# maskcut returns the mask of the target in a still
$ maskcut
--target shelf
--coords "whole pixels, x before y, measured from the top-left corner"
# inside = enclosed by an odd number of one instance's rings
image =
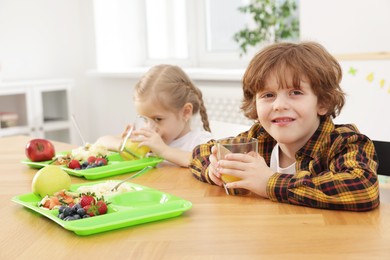
[[[30,128],[26,126],[18,126],[16,127],[0,128],[0,136],[4,136],[21,135],[29,135],[30,131]]]
[[[70,106],[69,101],[70,90],[73,84],[73,80],[37,80],[13,82],[0,82],[0,112],[12,112],[17,114],[18,119],[15,127],[0,128],[0,136],[6,136],[24,134],[38,138],[46,138],[56,141],[71,142]]]
[[[45,122],[43,125],[43,130],[46,131],[51,131],[58,130],[69,129],[71,126],[69,121],[67,120],[63,120],[61,121],[57,121]]]
[[[57,130],[49,131],[45,131],[45,138],[51,140],[59,141],[60,142],[69,143],[71,142],[71,138],[70,134],[69,129],[64,129],[62,130]]]

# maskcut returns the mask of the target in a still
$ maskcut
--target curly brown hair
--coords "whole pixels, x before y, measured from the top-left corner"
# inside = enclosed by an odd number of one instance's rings
[[[280,88],[293,87],[299,89],[301,80],[307,81],[308,79],[314,93],[318,98],[319,105],[327,109],[327,116],[337,117],[345,103],[345,94],[339,85],[342,78],[342,71],[340,66],[336,59],[320,44],[313,42],[289,43],[282,42],[270,45],[266,47],[256,54],[247,68],[243,78],[243,92],[244,96],[241,108],[248,119],[257,119],[256,103],[256,94],[264,89],[264,85],[269,76],[272,74],[276,75]]]

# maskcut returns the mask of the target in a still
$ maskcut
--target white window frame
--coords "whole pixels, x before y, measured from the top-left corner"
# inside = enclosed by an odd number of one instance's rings
[[[198,67],[208,67],[231,68],[244,68],[247,64],[254,53],[253,50],[249,50],[248,54],[244,55],[240,58],[240,53],[238,49],[235,51],[212,52],[208,51],[207,42],[207,19],[205,10],[206,6],[205,0],[198,1],[194,0],[196,1],[197,18],[198,20],[194,22],[200,25],[196,28],[197,34],[197,48],[195,48],[197,60],[196,61]]]
[[[145,65],[149,66],[161,63],[174,63],[186,67],[194,67],[205,68],[209,67],[228,68],[244,68],[249,61],[249,57],[253,57],[253,52],[250,51],[245,55],[241,57],[239,50],[235,51],[213,52],[208,51],[207,46],[207,32],[206,23],[207,19],[205,10],[206,6],[205,0],[187,0],[187,21],[188,35],[187,33],[188,41],[188,59],[151,59],[146,56]]]
[[[245,68],[251,56],[253,58],[253,51],[240,58],[239,50],[232,52],[208,52],[207,45],[206,13],[205,9],[206,5],[205,0],[186,0],[188,37],[188,59],[151,59],[148,57],[146,25],[146,3],[142,0],[112,0],[114,5],[121,10],[118,14],[125,16],[119,18],[115,17],[115,22],[110,25],[114,28],[112,31],[117,32],[114,36],[124,46],[135,46],[123,51],[123,55],[119,54],[117,49],[111,46],[112,50],[99,55],[98,51],[103,49],[102,44],[107,43],[107,38],[104,33],[100,34],[99,28],[96,28],[97,43],[96,44],[98,69],[109,70],[125,70],[129,68],[149,66],[164,63],[176,64],[183,67],[192,68],[223,68],[238,69]],[[111,21],[106,17],[102,17],[100,22],[107,26],[103,21]],[[107,67],[107,62],[114,62],[116,58],[119,64],[113,64]],[[113,33],[105,27],[106,33],[111,34]],[[127,21],[128,24],[118,23],[123,20]],[[125,10],[129,10],[129,15],[124,15]],[[96,25],[100,24],[98,19]],[[106,1],[104,0],[94,0],[97,1]]]

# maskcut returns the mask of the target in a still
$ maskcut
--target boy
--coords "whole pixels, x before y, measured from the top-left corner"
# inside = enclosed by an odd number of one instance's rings
[[[229,174],[242,179],[225,185],[230,189],[243,188],[273,201],[319,208],[358,211],[366,211],[376,208],[379,204],[379,192],[377,174],[377,159],[372,141],[358,131],[354,125],[334,125],[332,119],[340,113],[345,101],[344,94],[339,85],[342,77],[341,66],[320,44],[312,42],[296,43],[279,43],[268,46],[258,53],[251,61],[245,73],[243,80],[244,99],[241,107],[247,117],[258,121],[246,132],[238,136],[257,138],[259,143],[259,153],[254,155],[248,154],[229,154],[223,159],[217,162],[215,140],[196,147],[193,152],[193,158],[190,168],[195,177],[202,181],[222,186],[221,174]]]

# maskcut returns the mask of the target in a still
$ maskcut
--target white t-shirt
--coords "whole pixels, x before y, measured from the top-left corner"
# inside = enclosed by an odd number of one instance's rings
[[[170,147],[177,148],[186,151],[191,151],[198,145],[206,142],[212,139],[212,137],[213,137],[211,133],[207,131],[199,129],[197,129],[191,131],[185,135],[173,141],[169,144]]]
[[[270,167],[273,171],[284,174],[295,174],[296,172],[295,168],[296,162],[295,162],[292,164],[285,168],[281,168],[279,162],[279,146],[280,145],[276,144],[272,151],[271,156]]]
[[[204,143],[205,143],[213,138],[212,134],[209,132],[204,130],[198,129],[191,131],[185,135],[171,142],[169,145],[171,147],[190,152],[198,145]],[[163,162],[158,165],[158,167],[161,167],[165,165],[177,165],[173,163],[166,160],[163,161]]]

